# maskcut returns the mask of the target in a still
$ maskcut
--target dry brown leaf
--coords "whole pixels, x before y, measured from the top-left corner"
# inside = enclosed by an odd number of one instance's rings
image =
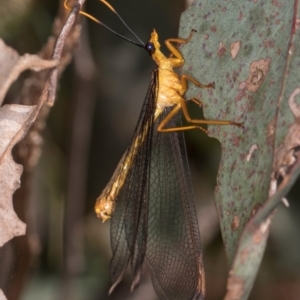
[[[44,69],[51,68],[57,66],[58,61],[52,60],[44,60],[35,55],[26,54],[21,57],[15,50],[8,46],[0,38],[0,105],[1,105],[8,90],[11,84],[17,79],[21,72],[30,69],[34,71],[39,71]]]
[[[18,218],[13,208],[12,196],[15,191],[20,185],[20,177],[23,169],[21,165],[15,163],[13,159],[11,151],[15,144],[21,139],[22,139],[28,128],[28,121],[30,117],[34,112],[35,106],[13,105],[4,105],[0,110],[0,130],[1,134],[0,145],[0,219],[0,247],[15,236],[17,236],[25,234],[26,225]]]
[[[34,132],[45,119],[47,114],[41,111],[45,104],[49,104],[53,105],[56,93],[58,76],[62,71],[62,66],[65,67],[67,63],[66,57],[70,57],[73,52],[79,36],[80,26],[77,24],[75,32],[71,30],[84,0],[77,0],[65,22],[66,12],[63,13],[64,19],[56,19],[62,23],[60,28],[53,38],[53,44],[49,43],[48,54],[51,55],[52,60],[44,60],[35,55],[25,55],[20,57],[16,51],[9,47],[0,39],[0,107],[10,86],[18,77],[21,72],[27,69],[38,71],[47,68],[51,69],[38,77],[39,81],[35,90],[36,81],[28,79],[24,83],[27,88],[23,88],[21,93],[22,97],[21,103],[35,103],[37,106],[13,105],[6,105],[0,109],[0,128],[1,132],[0,149],[0,247],[14,237],[25,234],[26,226],[18,217],[13,209],[12,196],[15,191],[20,185],[20,177],[23,167],[14,162],[11,153],[12,149],[25,135],[30,136]],[[8,296],[11,293],[17,297],[21,294],[23,286],[27,277],[32,255],[28,253],[28,256],[19,258],[17,264],[22,265],[22,270],[18,272],[18,276],[12,276],[7,293]],[[41,114],[39,122],[32,131],[27,132]],[[24,141],[28,152],[32,151],[32,146],[36,141],[29,145]],[[7,300],[7,299],[0,288],[0,300]],[[28,243],[25,242],[25,251],[32,251],[28,247]],[[60,71],[55,68],[60,60]],[[63,46],[69,43],[66,51]],[[26,161],[22,160],[26,168]],[[69,37],[70,30],[73,36]],[[40,55],[46,56],[46,52]],[[34,138],[28,138],[31,142]],[[26,237],[22,241],[26,241],[28,237]],[[25,90],[29,91],[26,93],[22,92]],[[32,158],[29,154],[28,158]],[[26,173],[28,180],[28,173]]]
[[[297,103],[295,98],[300,95],[300,87],[296,87],[291,94],[288,101],[290,109],[293,114],[294,118],[294,123],[291,125],[283,143],[279,146],[276,152],[275,165],[275,170],[273,176],[277,181],[279,176],[284,177],[288,171],[296,161],[296,153],[299,152],[300,142],[300,107]]]
[[[0,288],[0,300],[7,300],[7,299],[4,294],[2,290]]]

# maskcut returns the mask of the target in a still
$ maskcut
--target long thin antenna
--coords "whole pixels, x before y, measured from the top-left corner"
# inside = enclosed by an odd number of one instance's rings
[[[106,0],[98,0],[101,2],[105,4],[111,11],[117,15],[120,20],[124,25],[137,40],[143,45],[145,44],[140,40],[140,39],[131,29],[119,14]]]
[[[145,48],[145,45],[140,39],[130,28],[122,18],[117,12],[109,3],[104,0],[98,0],[107,6],[113,13],[115,13],[123,24],[129,31],[140,43],[138,43],[118,33],[105,24],[101,22],[101,21],[89,14],[85,12],[80,10],[79,13],[81,14],[102,26],[114,34],[123,39],[139,47]],[[71,10],[71,8],[67,6],[67,0],[64,1],[64,6],[67,10]]]

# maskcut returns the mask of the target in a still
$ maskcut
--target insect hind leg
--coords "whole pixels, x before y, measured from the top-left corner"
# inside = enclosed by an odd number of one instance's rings
[[[187,122],[192,124],[196,124],[217,125],[234,125],[239,127],[244,128],[243,123],[240,123],[228,120],[213,120],[205,119],[201,120],[197,119],[191,119],[191,117],[189,115],[186,104],[186,101],[182,98],[180,101],[180,105],[184,116]],[[202,102],[200,101],[194,98],[193,98],[189,100],[191,100],[194,102],[197,100],[196,103],[200,103],[202,106]]]
[[[178,127],[174,127],[166,128],[165,127],[170,120],[182,109],[182,106],[179,104],[177,104],[170,112],[161,122],[158,126],[157,130],[160,132],[172,132],[183,131],[187,130],[198,129],[202,131],[207,134],[208,132],[207,130],[199,125],[190,125]]]

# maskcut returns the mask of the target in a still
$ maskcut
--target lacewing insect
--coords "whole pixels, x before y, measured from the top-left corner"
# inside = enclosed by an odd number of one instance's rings
[[[148,266],[154,288],[160,299],[182,300],[195,299],[204,299],[205,286],[200,237],[183,133],[182,131],[196,129],[207,132],[201,125],[205,124],[216,125],[232,125],[243,127],[242,123],[225,120],[199,120],[191,119],[186,106],[186,102],[183,97],[187,89],[187,81],[191,82],[200,88],[214,88],[214,83],[202,84],[192,77],[184,73],[180,78],[172,69],[182,66],[184,62],[182,55],[173,43],[185,44],[193,37],[194,29],[186,39],[178,38],[169,39],[164,42],[172,55],[168,58],[161,52],[157,32],[153,30],[149,42],[145,44],[136,36],[112,6],[104,0],[100,0],[115,14],[138,41],[138,43],[120,35],[92,16],[82,11],[82,14],[98,23],[120,37],[146,50],[158,66],[152,73],[151,81],[143,104],[141,113],[130,145],[121,159],[111,179],[96,201],[95,208],[96,215],[104,221],[111,218],[111,244],[113,255],[110,264],[110,273],[113,284],[109,292],[110,294],[122,278],[129,264],[133,276],[132,291],[139,284],[144,264]],[[181,110],[189,125],[182,126],[179,114]],[[201,106],[201,102],[193,97],[192,101]],[[65,0],[65,7],[68,8]]]

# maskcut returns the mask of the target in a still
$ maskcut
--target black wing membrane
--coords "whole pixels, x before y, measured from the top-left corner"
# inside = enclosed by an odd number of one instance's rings
[[[160,122],[164,119],[168,112],[167,109],[159,119],[153,132],[151,159],[150,186],[150,196],[148,200],[148,232],[146,256],[146,260],[149,267],[153,284],[156,292],[161,299],[183,300],[186,299],[203,299],[204,274],[202,261],[200,235],[197,218],[186,151],[184,136],[182,132],[158,133],[156,128]],[[169,127],[181,126],[180,114],[170,122]]]
[[[140,117],[134,134],[133,141],[138,137],[143,136],[143,141],[134,157],[132,165],[116,203],[116,207],[111,222],[111,241],[113,256],[110,266],[113,288],[122,278],[124,272],[129,264],[134,277],[132,289],[139,283],[144,262],[148,265],[155,290],[160,299],[178,300],[203,299],[203,273],[200,236],[194,201],[183,133],[179,132],[161,133],[157,132],[157,125],[167,116],[168,110],[163,113],[154,124],[154,116],[158,83],[158,71],[154,70],[152,76],[152,80],[145,99]],[[170,120],[169,127],[180,126],[179,115],[177,120]],[[129,150],[126,155],[130,155]]]
[[[132,286],[132,291],[139,282],[145,257],[147,238],[147,203],[149,196],[149,182],[152,136],[157,94],[158,82],[158,70],[152,71],[152,78],[143,105],[142,110],[131,142],[131,146],[139,139],[144,141],[134,156],[132,166],[128,173],[122,189],[116,201],[116,207],[111,219],[111,244],[113,255],[110,265],[110,273],[113,284],[110,293],[119,282],[128,265],[130,264],[134,280]],[[125,157],[132,155],[132,146],[128,147]]]

